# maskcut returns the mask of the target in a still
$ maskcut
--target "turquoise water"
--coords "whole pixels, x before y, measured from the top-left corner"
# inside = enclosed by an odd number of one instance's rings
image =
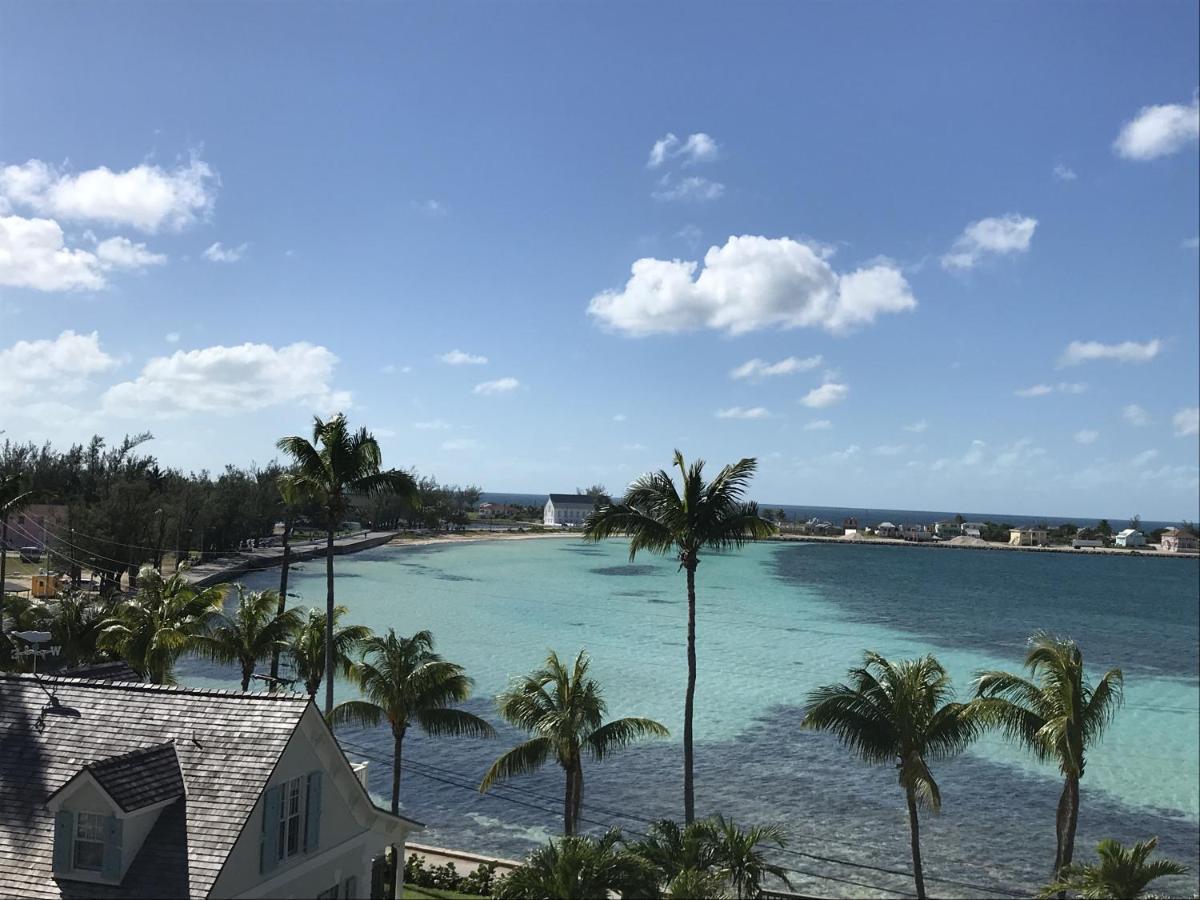
[[[800,852],[904,869],[908,828],[893,770],[854,763],[829,737],[798,730],[803,695],[818,684],[839,679],[867,647],[893,657],[935,652],[963,690],[980,668],[1018,668],[1027,634],[1040,627],[1076,638],[1096,671],[1118,664],[1126,671],[1126,703],[1104,742],[1091,753],[1083,782],[1078,853],[1084,857],[1102,836],[1131,840],[1159,834],[1161,848],[1197,869],[1200,863],[1200,685],[1198,681],[1200,565],[1192,561],[769,542],[703,561],[698,574],[697,804],[700,814],[721,811],[743,820],[784,822]],[[644,715],[666,723],[674,737],[642,745],[587,770],[585,816],[638,831],[644,819],[681,815],[680,735],[685,672],[686,605],[682,575],[670,560],[643,556],[631,565],[622,542],[588,546],[569,538],[374,551],[338,559],[338,600],[373,629],[432,630],[443,655],[465,666],[478,683],[472,710],[496,720],[489,701],[512,677],[534,668],[551,648],[565,655],[587,647],[613,715]],[[922,827],[929,875],[976,884],[1025,888],[1040,884],[1052,859],[1054,810],[1060,786],[1054,769],[991,737],[958,759],[935,763],[945,809]],[[497,796],[481,797],[467,788],[517,735],[506,730],[499,741],[429,740],[415,734],[406,741],[405,812],[429,824],[424,840],[515,856],[556,831],[562,775],[550,769]],[[874,894],[862,885],[907,892],[905,878],[789,855],[784,864],[858,885],[798,876],[801,889],[833,895]],[[316,562],[293,574],[292,586],[310,605],[324,602],[323,572]],[[190,660],[180,668],[182,681],[230,685],[233,674]],[[391,744],[383,733],[341,732],[350,747],[386,759]],[[372,789],[387,791],[387,765],[372,765]],[[269,572],[246,578],[249,586],[270,587],[279,576]],[[1196,891],[1195,875],[1177,881],[1178,889]],[[967,890],[942,883],[943,895]]]

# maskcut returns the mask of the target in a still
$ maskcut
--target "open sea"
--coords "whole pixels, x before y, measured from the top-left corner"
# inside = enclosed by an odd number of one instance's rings
[[[1189,875],[1157,885],[1159,893],[1195,895],[1200,883],[1200,561],[769,542],[703,560],[698,572],[697,811],[786,827],[790,852],[779,856],[800,892],[830,896],[911,896],[912,878],[883,871],[909,869],[907,817],[894,769],[855,762],[831,737],[799,730],[803,698],[812,687],[840,679],[868,647],[894,658],[934,652],[952,674],[962,698],[974,673],[986,667],[1019,670],[1026,639],[1037,628],[1077,639],[1093,672],[1119,665],[1126,676],[1126,701],[1103,743],[1091,750],[1082,784],[1076,859],[1089,859],[1101,837],[1131,841],[1158,835],[1160,851],[1192,867]],[[592,545],[562,538],[378,550],[337,558],[337,596],[358,623],[408,634],[430,628],[444,657],[464,665],[477,684],[469,709],[499,724],[491,700],[512,677],[536,668],[551,648],[566,656],[587,648],[613,714],[650,716],[670,727],[672,738],[639,744],[585,770],[585,817],[595,831],[613,823],[635,835],[656,817],[682,818],[680,737],[685,679],[686,596],[683,576],[670,559],[642,555],[631,565],[624,541]],[[942,814],[923,816],[922,841],[930,893],[943,896],[998,896],[1001,891],[1031,892],[1045,882],[1053,859],[1055,809],[1061,785],[1056,769],[990,736],[958,758],[931,763],[943,796]],[[555,766],[482,796],[474,789],[489,763],[521,737],[503,726],[496,741],[406,737],[402,811],[428,825],[419,842],[519,857],[560,830],[562,774]],[[390,735],[384,730],[340,729],[349,757],[371,759],[370,786],[382,801],[389,788]],[[182,683],[236,687],[234,672],[190,658],[178,666]],[[322,562],[297,565],[291,584],[309,605],[324,605]],[[245,577],[248,588],[276,586],[277,570]]]

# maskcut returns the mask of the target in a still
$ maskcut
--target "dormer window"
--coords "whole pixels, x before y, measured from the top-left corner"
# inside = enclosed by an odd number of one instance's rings
[[[106,817],[99,814],[82,812],[77,814],[74,842],[73,856],[74,869],[101,872],[104,867],[105,835],[105,823]]]

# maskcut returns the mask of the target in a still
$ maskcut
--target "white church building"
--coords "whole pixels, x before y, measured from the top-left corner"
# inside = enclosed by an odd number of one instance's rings
[[[572,526],[582,526],[588,515],[593,511],[594,505],[592,497],[578,494],[555,494],[551,493],[544,507],[544,525],[565,527]]]

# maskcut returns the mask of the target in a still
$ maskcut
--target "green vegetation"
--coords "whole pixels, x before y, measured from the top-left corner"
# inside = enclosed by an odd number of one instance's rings
[[[344,415],[339,414],[327,421],[314,417],[311,442],[300,435],[281,438],[276,446],[293,459],[294,469],[292,475],[297,491],[317,504],[322,511],[326,533],[326,660],[324,713],[328,716],[333,709],[335,662],[332,649],[335,601],[334,560],[334,543],[337,526],[345,519],[352,495],[392,494],[411,499],[416,495],[416,485],[412,475],[398,470],[383,470],[381,451],[375,438],[364,428],[352,432]]]
[[[533,734],[533,738],[502,755],[490,768],[481,782],[480,791],[485,793],[496,781],[535,771],[553,757],[563,769],[566,777],[564,805],[564,833],[570,836],[576,832],[582,808],[583,788],[582,758],[585,753],[596,761],[644,736],[667,736],[667,729],[656,721],[644,718],[625,718],[603,722],[606,706],[599,684],[587,675],[590,660],[584,651],[580,651],[571,670],[551,651],[544,667],[527,676],[498,698],[497,705],[501,716],[508,722]]]
[[[277,609],[282,605],[274,591],[249,592],[237,584],[238,604],[231,615],[216,611],[207,624],[207,631],[194,637],[192,643],[194,652],[215,662],[236,664],[240,667],[241,691],[247,691],[257,663],[269,658],[288,646],[288,637],[298,629],[302,621],[297,610]]]
[[[326,654],[326,612],[312,608],[302,619],[297,629],[289,638],[288,653],[297,679],[302,683],[310,699],[314,700],[328,669]],[[340,619],[348,613],[347,607],[338,605],[333,610],[333,669],[344,677],[351,677],[354,656],[362,645],[372,634],[369,628],[359,625],[340,625]]]
[[[1079,809],[1079,783],[1084,774],[1086,749],[1100,738],[1123,701],[1123,674],[1119,668],[1109,669],[1093,687],[1086,675],[1082,653],[1076,643],[1041,632],[1034,634],[1024,663],[1032,678],[996,671],[980,673],[976,682],[977,699],[972,703],[981,722],[1000,729],[1009,737],[1022,743],[1040,761],[1055,761],[1065,780],[1056,817],[1056,851],[1053,871],[1058,874],[1071,863]]]
[[[712,482],[704,482],[702,459],[687,465],[681,453],[676,449],[673,460],[681,478],[681,493],[666,470],[644,474],[632,483],[620,502],[596,509],[585,522],[584,538],[596,541],[619,534],[630,537],[630,561],[642,550],[663,554],[675,552],[686,575],[688,603],[687,655],[688,671],[684,719],[684,821],[694,821],[694,771],[693,718],[697,663],[695,639],[696,598],[695,577],[702,551],[723,550],[775,534],[775,526],[760,515],[756,503],[743,500],[757,464],[751,457],[723,467]]]
[[[850,684],[825,685],[809,695],[802,727],[832,732],[854,754],[871,763],[896,766],[907,804],[915,885],[919,899],[926,897],[921,857],[918,806],[924,806],[937,813],[941,806],[940,790],[927,763],[930,758],[946,758],[964,750],[974,738],[978,729],[969,707],[950,701],[952,690],[949,676],[933,656],[893,663],[873,651],[865,653],[863,666],[849,670]]]
[[[460,666],[446,661],[433,651],[433,637],[429,631],[421,631],[408,638],[399,638],[390,628],[386,635],[369,637],[362,643],[363,661],[351,667],[351,676],[367,699],[343,702],[334,708],[330,717],[331,724],[348,722],[366,726],[376,726],[387,721],[394,741],[391,811],[398,815],[403,743],[407,729],[416,724],[429,736],[462,735],[493,738],[495,729],[481,718],[452,706],[469,698],[472,682]]]
[[[1092,865],[1068,864],[1059,871],[1056,879],[1044,888],[1040,895],[1044,898],[1070,891],[1084,898],[1096,898],[1100,900],[1123,900],[1145,896],[1150,883],[1162,877],[1185,874],[1189,868],[1173,860],[1163,859],[1147,861],[1157,844],[1157,837],[1138,842],[1128,849],[1113,839],[1101,840],[1097,847],[1098,861]]]
[[[404,870],[405,896],[452,897],[492,896],[498,880],[496,874],[497,864],[493,862],[480,864],[473,871],[461,876],[453,862],[434,866],[427,866],[425,857],[419,854],[409,854],[406,860]]]
[[[546,898],[560,898],[564,900],[591,900],[608,897],[612,891],[624,897],[653,897],[657,895],[657,872],[645,859],[623,846],[620,831],[613,829],[599,839],[573,835],[567,835],[533,852],[522,865],[499,881],[493,896],[513,900],[542,900]]]

